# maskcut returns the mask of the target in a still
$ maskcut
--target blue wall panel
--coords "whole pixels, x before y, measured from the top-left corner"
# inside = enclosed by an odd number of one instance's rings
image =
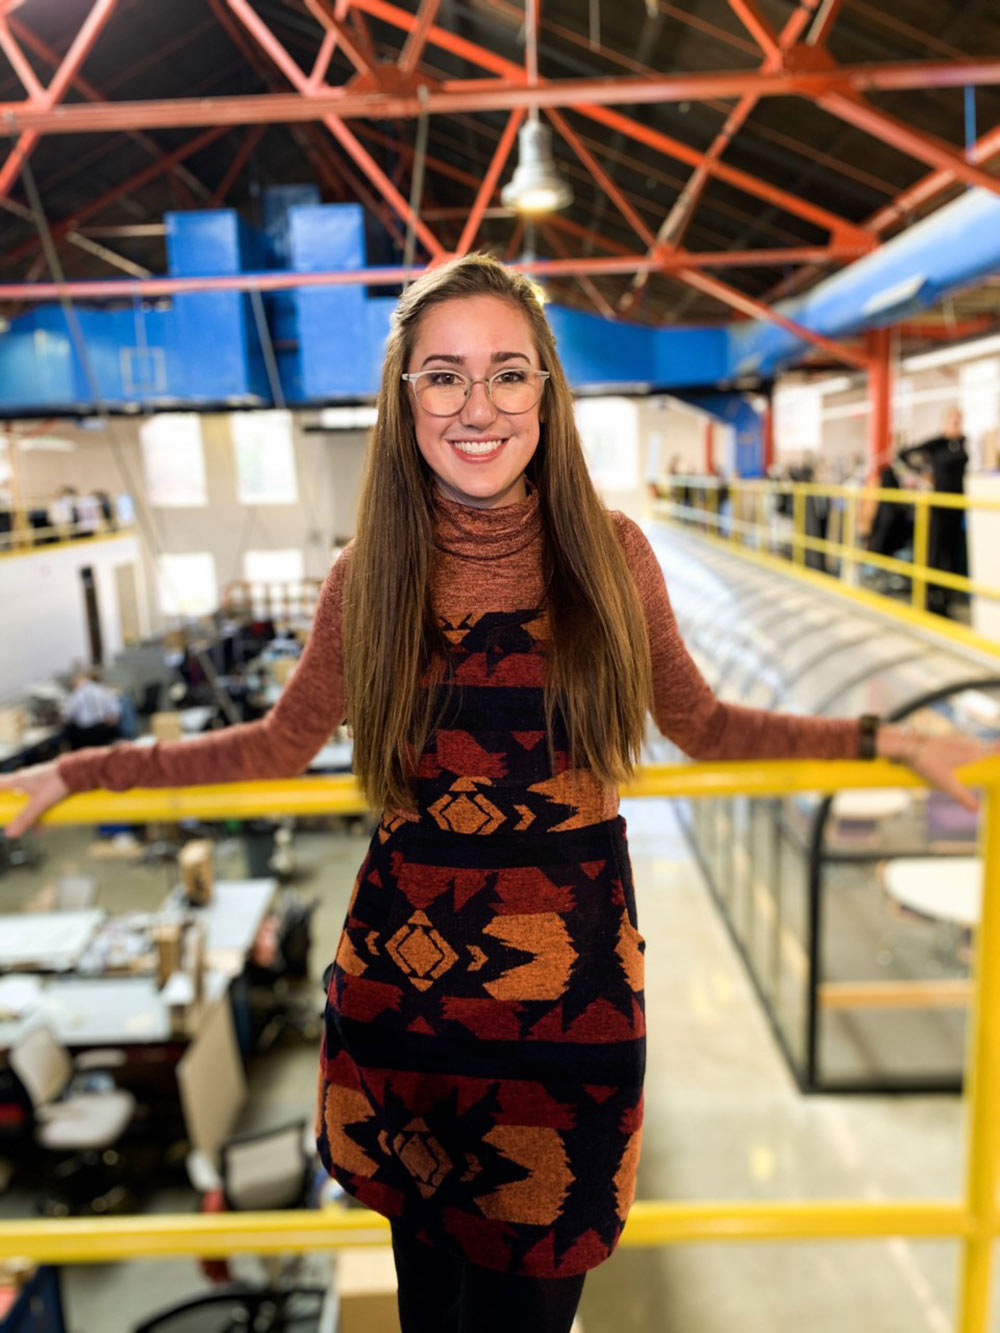
[[[171,343],[183,396],[195,403],[270,401],[270,394],[250,296],[236,292],[178,294],[173,301],[173,336]],[[226,275],[256,269],[264,258],[264,246],[233,209],[200,212],[168,213],[165,218],[169,273],[176,276]]]
[[[764,425],[762,416],[744,395],[737,393],[696,393],[682,392],[677,396],[733,428],[735,433],[735,475],[741,478],[758,478],[764,475]]]
[[[301,402],[371,394],[378,382],[365,288],[359,286],[304,287],[294,290],[301,374]],[[296,206],[289,209],[289,260],[292,270],[306,272],[358,268],[365,266],[364,220],[362,208],[357,204]]]

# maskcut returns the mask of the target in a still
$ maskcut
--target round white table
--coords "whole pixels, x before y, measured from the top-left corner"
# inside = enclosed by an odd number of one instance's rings
[[[884,863],[882,875],[887,894],[902,907],[928,918],[970,929],[978,924],[981,912],[982,892],[982,861],[977,857],[916,857],[891,860]]]

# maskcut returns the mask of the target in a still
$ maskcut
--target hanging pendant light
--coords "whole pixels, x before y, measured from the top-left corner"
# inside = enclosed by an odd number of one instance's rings
[[[571,189],[559,172],[552,155],[550,130],[538,119],[536,111],[525,121],[519,132],[519,161],[510,181],[501,191],[502,204],[521,213],[537,215],[548,213],[564,208],[572,201]]]

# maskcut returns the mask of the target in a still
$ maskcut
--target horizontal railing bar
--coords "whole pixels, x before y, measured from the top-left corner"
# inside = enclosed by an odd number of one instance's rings
[[[218,1257],[236,1254],[275,1254],[389,1243],[389,1227],[385,1219],[370,1211],[336,1206],[322,1210],[169,1215],[111,1216],[99,1220],[77,1218],[0,1222],[0,1259],[27,1258],[39,1263],[71,1264],[185,1256]],[[727,1200],[686,1202],[637,1201],[631,1209],[621,1240],[622,1246],[647,1247],[698,1241],[758,1241],[880,1238],[890,1236],[961,1238],[973,1234],[973,1220],[961,1203],[945,1200],[887,1201],[791,1201]]]
[[[1000,588],[974,582],[967,577],[872,552],[863,547],[855,547],[789,530],[774,534],[773,539],[778,545],[785,544],[836,556],[852,564],[873,566],[974,595],[1000,600]],[[715,511],[661,500],[654,505],[653,512],[657,515],[666,513],[671,518],[679,516],[707,524],[724,537],[723,529],[737,527],[751,534],[762,533],[771,543],[772,535],[763,524],[756,524],[741,518],[726,517]]]
[[[742,493],[766,495],[797,494],[841,499],[862,500],[874,499],[897,504],[992,511],[1000,510],[1000,500],[947,492],[815,483],[756,480],[727,480],[723,478],[672,474],[663,479],[672,487],[708,490],[726,489],[737,496]]]
[[[369,810],[354,777],[346,776],[285,779],[191,787],[152,789],[137,788],[118,793],[91,791],[66,798],[44,816],[42,823],[66,825],[111,822],[131,823],[239,819],[285,815],[360,814]],[[633,779],[619,788],[623,798],[748,796],[755,797],[804,792],[832,793],[842,789],[870,789],[924,786],[922,780],[906,768],[883,760],[774,760],[679,764],[648,764],[639,769]],[[1000,788],[1000,759],[986,759],[961,770],[961,778],[970,785]],[[8,822],[26,801],[24,796],[0,792],[0,825]]]

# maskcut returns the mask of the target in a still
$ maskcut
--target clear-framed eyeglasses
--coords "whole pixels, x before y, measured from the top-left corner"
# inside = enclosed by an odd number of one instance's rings
[[[456,415],[461,411],[476,383],[485,384],[488,397],[500,412],[514,414],[527,412],[539,402],[545,383],[551,372],[524,367],[506,367],[485,378],[472,378],[457,370],[445,369],[434,369],[402,374],[401,378],[412,386],[422,409],[431,415],[445,417]]]

